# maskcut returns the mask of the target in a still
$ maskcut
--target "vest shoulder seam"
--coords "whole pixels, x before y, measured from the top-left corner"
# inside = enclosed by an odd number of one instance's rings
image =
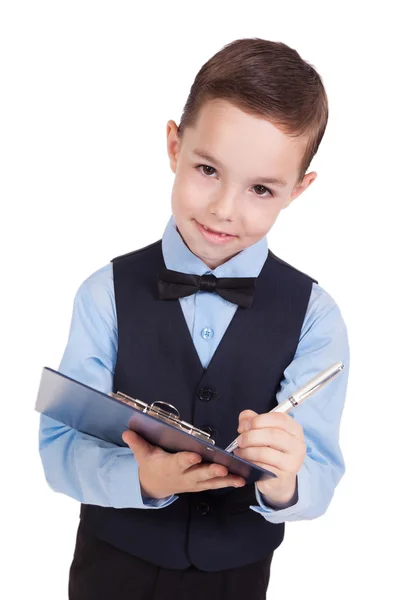
[[[303,272],[296,268],[292,265],[286,262],[277,256],[270,250],[268,252],[272,259],[276,261],[278,263],[284,266],[293,270],[301,275],[318,284],[318,281],[309,275]]]
[[[118,256],[113,258],[110,262],[113,262],[119,260],[125,259],[141,253],[150,250],[161,243],[161,239],[157,241],[152,243],[146,246]]]

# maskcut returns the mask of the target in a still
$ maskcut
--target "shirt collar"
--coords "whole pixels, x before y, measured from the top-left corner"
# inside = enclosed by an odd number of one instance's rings
[[[162,239],[162,250],[165,264],[167,269],[189,274],[202,275],[206,273],[211,273],[218,277],[258,277],[268,255],[268,244],[266,236],[251,246],[246,248],[229,260],[212,271],[204,262],[190,251],[183,241],[176,228],[174,217],[172,215],[165,229]]]

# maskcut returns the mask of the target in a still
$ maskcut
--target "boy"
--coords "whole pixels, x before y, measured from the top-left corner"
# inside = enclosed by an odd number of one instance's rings
[[[314,280],[277,258],[268,248],[266,235],[281,212],[316,179],[316,172],[305,174],[324,134],[328,116],[327,98],[319,75],[296,51],[283,44],[259,39],[241,39],[227,45],[202,67],[191,89],[179,128],[173,120],[167,123],[167,146],[171,169],[175,174],[172,196],[172,215],[161,241],[118,258],[86,279],[76,295],[68,343],[59,370],[103,392],[120,391],[149,403],[159,399],[176,405],[183,419],[210,432],[217,445],[224,448],[240,433],[237,455],[273,471],[278,477],[250,485],[218,464],[202,464],[198,455],[187,452],[171,454],[151,445],[130,430],[122,434],[127,447],[116,447],[41,416],[40,452],[49,486],[82,502],[81,517],[69,583],[70,600],[153,599],[265,599],[273,553],[283,540],[285,521],[315,518],[325,512],[345,468],[337,437],[347,384],[349,356],[346,329],[336,303]],[[269,413],[270,409],[313,376],[340,359],[347,366],[343,374],[290,415]]]

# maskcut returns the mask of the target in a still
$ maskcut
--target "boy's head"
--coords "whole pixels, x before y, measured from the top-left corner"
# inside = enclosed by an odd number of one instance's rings
[[[281,209],[285,208],[309,186],[316,177],[316,172],[305,173],[318,148],[326,127],[328,116],[327,98],[321,79],[313,67],[302,59],[297,52],[284,44],[255,38],[236,40],[226,46],[209,60],[199,71],[191,88],[179,127],[172,120],[167,123],[167,142],[170,164],[175,176],[172,194],[172,210],[178,230],[189,249],[213,269],[265,236],[275,222]],[[210,230],[231,235],[213,235]]]

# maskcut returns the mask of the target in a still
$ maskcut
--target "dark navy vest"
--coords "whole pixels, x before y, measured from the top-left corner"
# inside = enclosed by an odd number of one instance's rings
[[[182,418],[198,427],[210,429],[217,446],[224,448],[237,436],[238,414],[246,408],[264,414],[276,405],[276,397],[285,369],[293,359],[298,343],[314,280],[279,259],[270,250],[257,281],[254,302],[250,309],[238,307],[207,369],[203,369],[184,317],[179,300],[160,300],[157,291],[157,278],[160,267],[164,265],[160,240],[152,245],[113,259],[114,286],[118,327],[118,353],[114,376],[113,391],[120,391],[149,403],[160,400],[176,405]],[[167,507],[159,509],[119,509],[87,505],[81,506],[81,519],[98,537],[131,554],[166,568],[183,569],[192,564],[206,572],[242,566],[262,559],[279,546],[284,536],[284,524],[272,524],[248,507],[257,503],[253,484],[238,488],[228,488],[206,492],[181,494],[177,500]]]

